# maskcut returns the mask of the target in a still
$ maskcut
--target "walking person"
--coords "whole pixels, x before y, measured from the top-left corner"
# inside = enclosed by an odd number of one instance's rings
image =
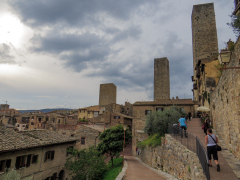
[[[183,135],[182,131],[184,130],[185,133],[185,137],[187,137],[187,132],[186,134],[187,127],[187,123],[185,117],[184,119],[182,115],[181,118],[179,120],[179,126],[181,129],[181,137],[183,137]]]
[[[207,129],[207,135],[205,137],[205,142],[207,145],[207,151],[209,162],[209,166],[212,167],[211,159],[211,155],[213,155],[213,160],[214,158],[215,163],[217,166],[217,171],[220,171],[220,166],[218,162],[218,156],[216,147],[216,143],[218,143],[218,137],[217,139],[216,135],[212,134],[212,129]]]
[[[205,134],[207,135],[207,130],[209,127],[209,126],[206,120],[205,121],[203,124],[203,129]]]

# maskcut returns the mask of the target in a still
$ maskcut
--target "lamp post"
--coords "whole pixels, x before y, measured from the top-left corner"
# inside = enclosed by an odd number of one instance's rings
[[[124,153],[125,139],[125,132],[127,128],[124,124],[123,128],[124,132],[124,136],[123,149],[123,168],[124,166]]]
[[[219,58],[220,64],[224,64],[224,68],[219,68],[222,69],[240,69],[240,67],[226,67],[226,63],[227,64],[230,62],[231,58],[232,52],[226,49],[222,49],[220,53],[219,54]]]

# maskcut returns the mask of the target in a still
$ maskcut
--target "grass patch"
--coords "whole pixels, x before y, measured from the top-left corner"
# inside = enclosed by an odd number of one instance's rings
[[[113,161],[113,167],[112,169],[112,165],[110,160],[109,163],[107,167],[107,171],[103,180],[115,180],[116,178],[122,170],[122,168],[123,158],[114,158]]]
[[[155,134],[150,136],[149,135],[148,139],[147,139],[143,141],[138,143],[137,146],[141,148],[145,148],[147,146],[153,147],[153,148],[157,146],[160,146],[161,144],[161,137],[163,137],[158,134]]]

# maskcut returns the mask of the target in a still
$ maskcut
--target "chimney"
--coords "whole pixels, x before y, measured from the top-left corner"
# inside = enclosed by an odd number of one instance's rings
[[[178,96],[176,96],[177,101],[178,100]]]
[[[174,97],[172,97],[172,100],[174,100]]]

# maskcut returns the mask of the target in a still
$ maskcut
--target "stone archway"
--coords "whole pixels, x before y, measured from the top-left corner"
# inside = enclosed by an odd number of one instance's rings
[[[59,180],[64,180],[65,174],[64,170],[61,170],[59,174]]]

